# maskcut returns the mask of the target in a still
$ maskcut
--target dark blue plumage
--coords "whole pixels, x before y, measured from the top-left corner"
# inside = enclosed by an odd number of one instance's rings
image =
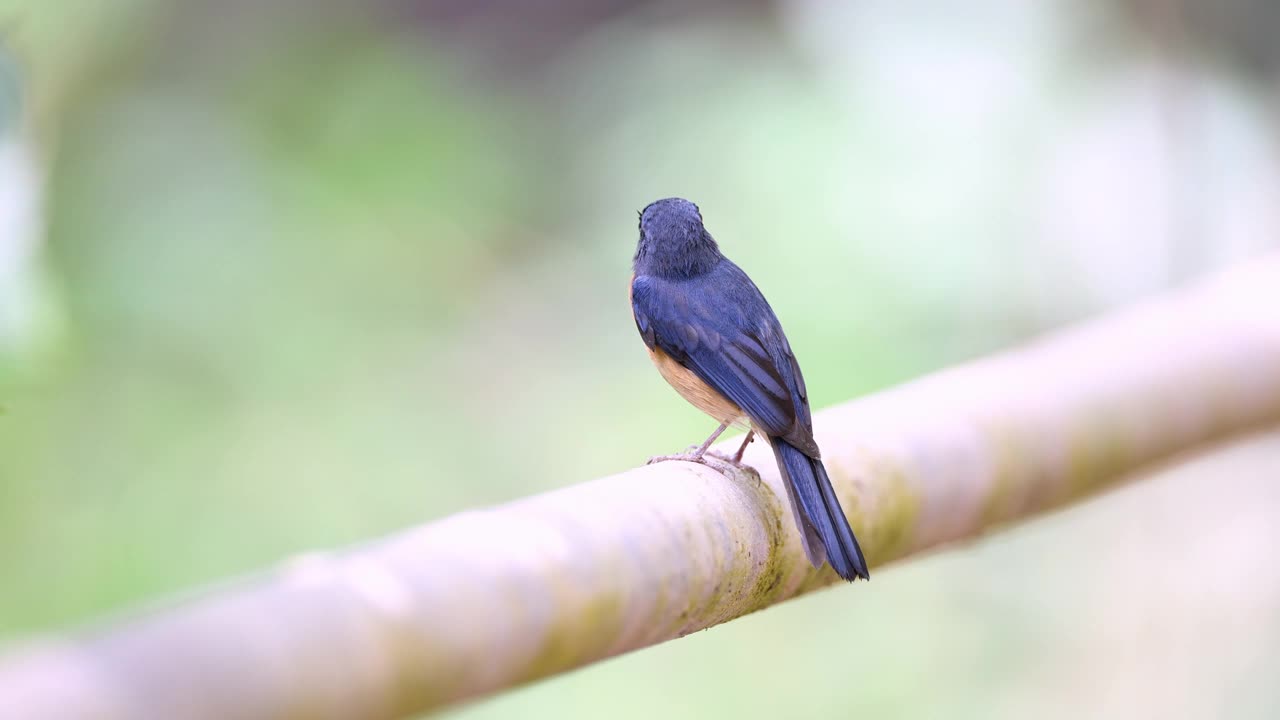
[[[775,313],[750,278],[723,255],[703,224],[697,206],[685,200],[674,198],[654,202],[642,212],[631,294],[637,328],[664,375],[686,398],[725,425],[739,419],[728,415],[744,415],[755,432],[765,435],[771,443],[809,559],[816,567],[828,560],[839,575],[848,580],[868,576],[864,558],[828,478],[813,437],[811,413],[802,374]]]

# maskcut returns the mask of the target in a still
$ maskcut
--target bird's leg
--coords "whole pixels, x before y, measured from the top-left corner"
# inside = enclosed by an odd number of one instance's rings
[[[695,462],[707,464],[707,451],[710,446],[728,427],[730,423],[722,423],[703,444],[691,452],[681,454],[657,456],[650,458],[646,464],[651,464],[664,461],[673,460]]]
[[[700,460],[704,455],[710,446],[728,427],[729,423],[722,423],[707,439],[701,446],[696,449],[692,455],[695,460]]]
[[[754,439],[754,430],[749,430],[742,443],[736,453],[731,456],[712,451],[707,454],[725,461],[737,467],[741,467],[741,462],[747,447]]]
[[[749,430],[743,442],[738,450],[732,458],[731,462],[736,465],[740,465],[745,451],[754,438],[754,430]]]

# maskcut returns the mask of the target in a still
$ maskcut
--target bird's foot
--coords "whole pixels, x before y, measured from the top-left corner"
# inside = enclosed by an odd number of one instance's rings
[[[740,468],[744,466],[741,453],[731,455],[714,451],[708,451],[705,455],[715,458],[728,464],[736,468]]]
[[[727,473],[741,466],[734,463],[729,459],[717,453],[708,452],[698,453],[693,451],[682,453],[650,457],[645,464],[649,465],[661,462],[674,461],[692,462],[708,466],[723,473]]]
[[[701,446],[695,445],[689,445],[684,452],[665,455],[652,456],[646,462],[647,465],[667,461],[679,461],[700,462],[700,454],[698,451]]]

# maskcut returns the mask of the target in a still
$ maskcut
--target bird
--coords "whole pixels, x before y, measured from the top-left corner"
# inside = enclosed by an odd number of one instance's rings
[[[869,579],[866,561],[824,467],[814,435],[807,390],[799,365],[773,309],[747,274],[721,253],[719,246],[705,227],[699,207],[686,199],[673,197],[655,201],[640,211],[638,239],[629,294],[636,326],[660,375],[686,400],[720,424],[708,439],[690,453],[657,457],[653,461],[684,460],[708,464],[708,447],[730,426],[744,427],[749,432],[735,455],[725,460],[739,466],[747,446],[757,434],[767,440],[772,447],[807,558],[816,569],[828,563],[843,580]]]

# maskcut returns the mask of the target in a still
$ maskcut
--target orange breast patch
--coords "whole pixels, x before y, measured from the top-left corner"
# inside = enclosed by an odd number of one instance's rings
[[[746,426],[746,418],[741,408],[705,383],[693,372],[681,365],[660,349],[652,349],[650,353],[651,358],[662,376],[684,399],[719,422]]]

